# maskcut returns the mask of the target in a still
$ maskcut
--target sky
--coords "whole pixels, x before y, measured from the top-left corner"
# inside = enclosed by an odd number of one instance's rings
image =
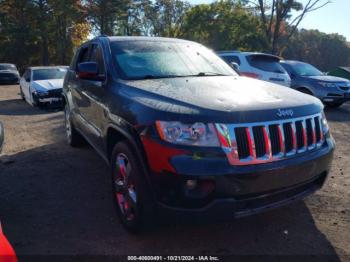
[[[350,40],[350,0],[331,0],[331,3],[320,9],[310,13],[306,16],[299,26],[299,28],[312,29],[317,29],[320,31],[327,33],[337,33],[342,35],[346,37],[349,42]],[[214,0],[189,0],[190,3],[193,4],[210,3]],[[300,0],[303,4],[307,2],[307,0]]]

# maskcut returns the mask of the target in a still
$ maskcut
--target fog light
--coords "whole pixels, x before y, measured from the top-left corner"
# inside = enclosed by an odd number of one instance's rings
[[[188,190],[192,190],[196,188],[197,184],[197,181],[195,180],[187,180],[186,183],[186,187]]]

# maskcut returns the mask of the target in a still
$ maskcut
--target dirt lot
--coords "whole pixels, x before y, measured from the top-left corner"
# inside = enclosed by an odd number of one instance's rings
[[[107,166],[91,148],[72,149],[65,143],[62,112],[40,110],[32,107],[21,100],[18,94],[18,86],[0,86],[0,120],[5,124],[6,140],[0,164],[0,217],[5,233],[19,255],[40,254],[86,254],[90,255],[137,254],[143,255],[166,254],[176,255],[185,254],[197,255],[201,254],[222,255],[229,254],[248,255],[316,255],[318,259],[328,261],[350,261],[350,103],[336,110],[326,111],[337,145],[333,168],[325,187],[320,191],[306,199],[283,208],[254,216],[224,223],[200,225],[168,225],[146,235],[138,236],[130,235],[124,231],[115,214]]]

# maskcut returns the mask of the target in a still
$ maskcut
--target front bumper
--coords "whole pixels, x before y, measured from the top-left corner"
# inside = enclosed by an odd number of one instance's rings
[[[51,90],[45,95],[41,95],[37,93],[35,93],[33,94],[33,98],[36,104],[42,106],[59,107],[61,107],[63,104],[62,89],[57,89],[59,90]]]
[[[0,76],[0,84],[18,84],[19,82],[19,77],[15,76],[5,77]]]
[[[150,175],[157,197],[160,214],[173,216],[205,219],[218,218],[224,219],[245,216],[281,206],[295,200],[300,199],[312,193],[322,187],[329,171],[334,149],[334,138],[328,137],[321,148],[288,159],[262,164],[243,166],[229,166],[226,156],[218,150],[217,152],[210,151],[194,152],[183,152],[179,149],[173,150],[172,156],[168,157],[171,170],[153,169]],[[164,163],[163,152],[157,147],[158,157],[158,164]],[[188,180],[195,181],[197,188],[187,188]],[[146,153],[152,170],[152,161],[146,147]]]
[[[330,102],[328,103],[337,102],[343,102],[350,101],[350,91],[349,89],[345,90],[343,90],[339,87],[328,88],[320,87],[316,92],[316,96],[320,98],[322,102]]]

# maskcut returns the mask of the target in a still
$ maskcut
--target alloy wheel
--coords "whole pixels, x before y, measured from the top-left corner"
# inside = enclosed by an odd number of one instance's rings
[[[116,200],[122,215],[126,221],[131,221],[135,219],[137,210],[136,203],[137,205],[137,197],[135,185],[133,181],[131,176],[132,168],[131,164],[126,155],[122,153],[118,153],[116,160],[116,173],[114,179],[115,192],[116,196]]]

